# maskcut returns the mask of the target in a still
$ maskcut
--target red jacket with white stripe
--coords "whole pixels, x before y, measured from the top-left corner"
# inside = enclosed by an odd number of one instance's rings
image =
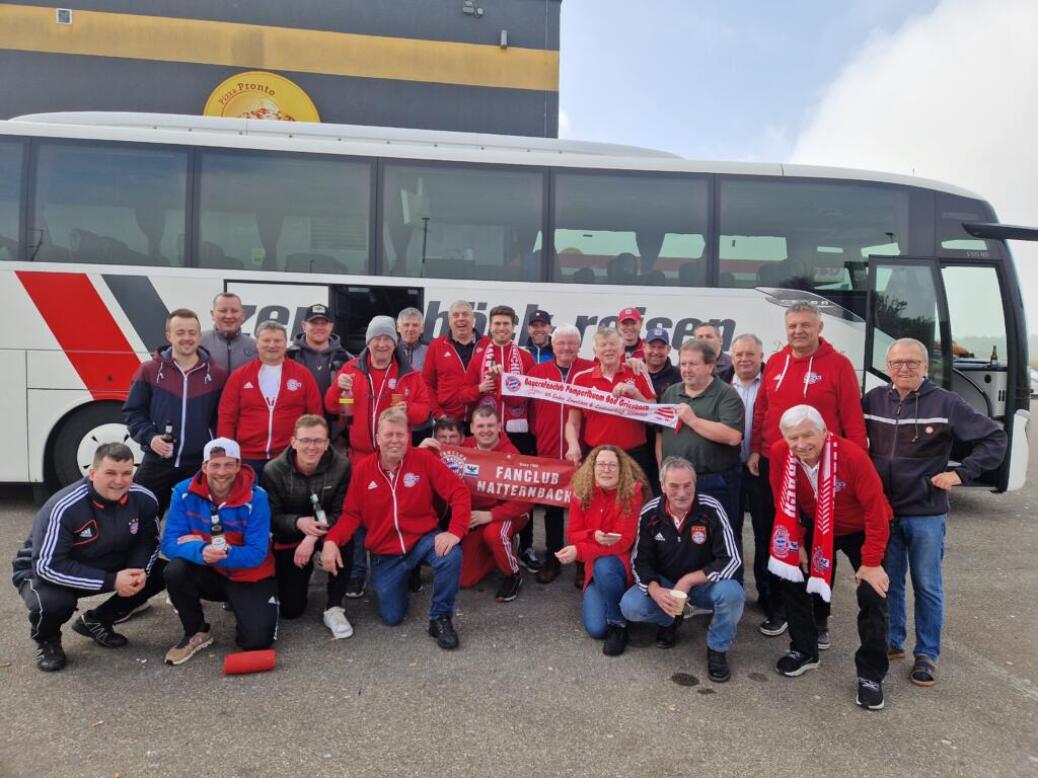
[[[566,446],[564,432],[568,411],[567,406],[545,400],[534,399],[530,401],[531,417],[531,428],[536,440],[536,454],[541,457],[560,459],[564,458]],[[531,368],[527,374],[532,377],[570,384],[574,376],[585,369],[595,366],[593,361],[577,357],[572,363],[565,379],[555,361],[549,361],[538,364]]]
[[[478,510],[490,510],[493,521],[506,521],[516,519],[529,511],[534,507],[532,503],[515,500],[500,500],[492,496],[471,494],[472,508]],[[519,455],[519,451],[514,446],[505,433],[501,433],[498,444],[493,451],[505,454]],[[461,444],[465,448],[475,449],[478,447],[475,438],[470,436]]]
[[[227,380],[220,401],[218,415],[218,436],[238,441],[244,459],[266,460],[276,457],[289,445],[295,422],[302,414],[323,414],[319,388],[313,376],[305,366],[286,358],[282,364],[280,389],[274,405],[269,405],[260,388],[259,373],[262,362],[257,358],[236,369]]]
[[[501,395],[500,375],[493,393],[482,394],[478,388],[486,372],[486,362],[488,349],[493,355],[494,363],[501,368],[502,373],[525,374],[534,366],[533,358],[529,352],[511,342],[503,346],[496,345],[489,338],[486,344],[476,348],[467,369],[464,388],[460,392],[461,399],[471,407],[484,402],[493,403],[501,422],[502,430],[511,433],[524,433],[530,431],[528,419],[528,403],[527,398]]]
[[[625,509],[618,504],[616,490],[605,490],[595,485],[587,508],[583,507],[580,499],[575,494],[571,499],[566,540],[576,548],[578,562],[592,563],[601,556],[616,555],[623,564],[629,585],[633,582],[631,562],[631,550],[637,538],[639,517],[644,500],[642,483],[635,483],[635,489],[630,502]],[[610,546],[601,545],[595,538],[595,531],[606,533],[617,533],[621,536],[618,542]],[[593,575],[585,575],[584,590],[591,582]]]
[[[392,475],[383,468],[378,451],[359,460],[354,467],[340,518],[325,537],[340,546],[349,541],[358,527],[363,525],[367,531],[365,547],[370,552],[382,555],[401,555],[407,553],[422,536],[439,530],[439,516],[434,507],[434,497],[438,495],[451,506],[451,521],[448,531],[462,539],[467,532],[471,516],[471,501],[467,487],[440,459],[437,453],[425,448],[409,448],[400,465]]]
[[[466,419],[470,409],[459,395],[466,382],[466,366],[458,355],[448,336],[440,336],[430,343],[426,354],[422,372],[431,397],[434,415],[438,418],[445,416],[461,421]],[[484,336],[477,337],[473,352],[472,361],[477,360],[491,339]]]

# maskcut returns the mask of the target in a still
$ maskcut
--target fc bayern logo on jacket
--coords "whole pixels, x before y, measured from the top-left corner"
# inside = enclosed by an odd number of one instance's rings
[[[286,381],[286,386],[288,390],[292,391],[296,391],[301,388],[302,388],[303,384],[298,380],[293,378]]]
[[[420,480],[420,476],[415,473],[409,472],[405,473],[403,478],[404,486],[408,488],[414,487]]]

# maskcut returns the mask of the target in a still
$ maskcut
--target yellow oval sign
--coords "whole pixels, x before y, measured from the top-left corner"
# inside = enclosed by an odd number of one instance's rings
[[[211,116],[271,120],[320,122],[319,114],[313,102],[304,90],[290,80],[277,74],[259,71],[249,71],[232,76],[226,79],[210,94],[202,115]]]

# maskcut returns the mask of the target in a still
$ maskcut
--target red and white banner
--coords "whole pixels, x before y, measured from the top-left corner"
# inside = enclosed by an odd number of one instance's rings
[[[584,410],[589,410],[622,417],[629,419],[676,429],[679,423],[676,405],[648,403],[628,397],[619,397],[595,388],[583,387],[547,379],[533,378],[526,375],[505,374],[502,378],[501,390],[503,395],[525,397],[553,402]]]
[[[568,507],[571,495],[570,486],[575,470],[573,463],[565,460],[507,454],[499,452],[445,445],[441,447],[440,455],[445,464],[463,480],[471,493],[506,500],[517,500],[545,505]]]

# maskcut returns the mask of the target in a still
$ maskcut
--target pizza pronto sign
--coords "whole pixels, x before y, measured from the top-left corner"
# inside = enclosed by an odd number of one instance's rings
[[[232,76],[226,79],[213,90],[203,110],[203,115],[210,116],[268,120],[320,122],[320,118],[314,103],[304,90],[292,81],[278,74],[260,71],[249,71]]]

